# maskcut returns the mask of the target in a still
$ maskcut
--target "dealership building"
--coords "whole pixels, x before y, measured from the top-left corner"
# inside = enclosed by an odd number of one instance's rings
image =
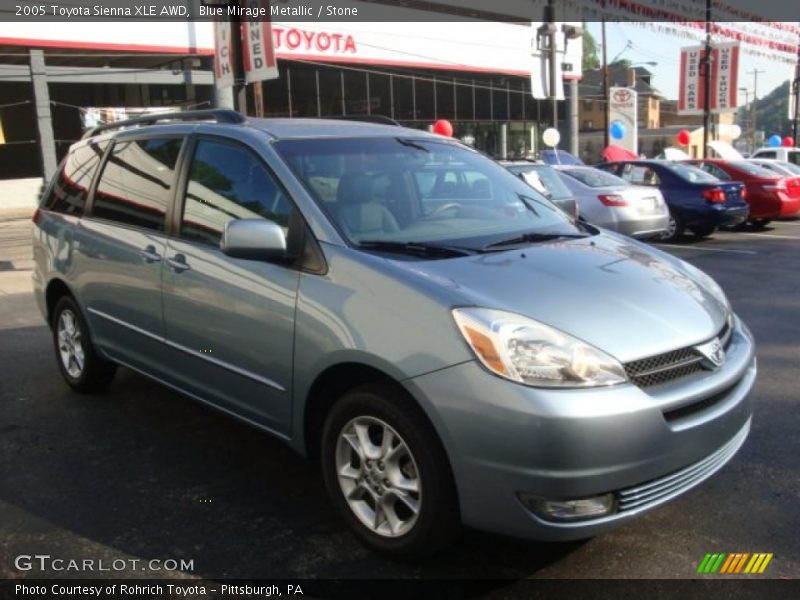
[[[533,56],[539,23],[492,20],[448,22],[425,21],[424,12],[413,10],[415,22],[271,23],[279,77],[262,84],[263,114],[267,117],[317,117],[351,115],[384,115],[413,128],[428,129],[437,118],[451,120],[455,136],[495,157],[525,156],[538,148],[542,130],[553,123],[552,102],[534,99],[531,92],[532,73],[540,75],[540,60]],[[232,89],[216,87],[214,77],[214,27],[211,22],[87,23],[0,23],[0,180],[41,177],[53,172],[70,144],[79,139],[85,127],[155,109],[161,110],[232,106]],[[572,123],[577,124],[577,81],[580,77],[582,42],[561,36],[560,65],[575,102],[559,102],[558,123],[564,140]],[[247,108],[254,113],[252,93]]]

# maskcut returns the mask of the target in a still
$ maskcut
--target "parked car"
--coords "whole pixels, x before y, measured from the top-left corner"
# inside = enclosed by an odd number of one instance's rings
[[[669,221],[669,213],[661,192],[654,187],[635,186],[616,176],[604,171],[590,167],[580,166],[557,167],[558,173],[577,199],[580,213],[589,223],[636,238],[651,238],[665,234]]]
[[[749,158],[756,159],[775,159],[794,164],[800,164],[800,149],[793,147],[779,147],[775,148],[771,147],[765,147],[757,150],[751,154]]]
[[[800,176],[800,166],[792,163],[775,159],[749,159],[747,161],[777,173],[787,176]]]
[[[570,215],[576,217],[580,217],[580,210],[575,197],[571,190],[566,186],[553,167],[541,162],[519,161],[500,161],[500,164],[544,195],[553,203]]]
[[[744,184],[722,181],[696,167],[676,162],[652,160],[637,160],[602,164],[598,167],[610,172],[633,184],[656,187],[661,191],[669,209],[670,217],[665,240],[673,241],[681,238],[687,228],[698,237],[709,237],[719,226],[735,226],[748,220],[749,208],[744,199]]]
[[[110,385],[118,366],[125,366],[278,437],[302,454],[319,459],[327,491],[337,511],[364,545],[393,557],[423,556],[452,542],[461,525],[544,541],[585,538],[615,527],[678,496],[718,471],[743,445],[751,424],[750,390],[756,377],[754,341],[718,284],[700,270],[668,254],[572,219],[498,164],[455,140],[400,126],[313,119],[245,119],[231,110],[159,115],[96,128],[71,147],[33,219],[34,290],[38,305],[51,329],[56,361],[66,383],[78,392],[96,392]],[[449,198],[449,208],[425,209],[439,172],[449,164],[489,182],[480,207]]]
[[[687,163],[696,166],[723,181],[736,181],[745,184],[746,200],[750,207],[749,222],[756,227],[763,227],[776,218],[793,216],[800,211],[800,177],[794,176],[786,177],[748,161],[738,160],[707,159],[686,161]]]

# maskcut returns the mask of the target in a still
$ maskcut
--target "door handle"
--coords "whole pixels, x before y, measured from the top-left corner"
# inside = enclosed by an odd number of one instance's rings
[[[178,253],[173,257],[167,259],[167,263],[177,274],[190,269],[189,265],[186,261],[186,257],[182,253]]]
[[[161,260],[161,256],[157,252],[155,246],[149,244],[145,249],[138,251],[141,258],[147,263],[159,262]]]

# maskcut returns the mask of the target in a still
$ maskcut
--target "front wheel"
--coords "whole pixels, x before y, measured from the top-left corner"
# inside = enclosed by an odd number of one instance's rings
[[[373,550],[396,559],[417,559],[433,554],[453,541],[461,526],[456,491],[448,461],[434,430],[420,409],[398,389],[388,384],[366,384],[345,394],[331,409],[324,426],[322,444],[322,466],[326,487],[332,502],[359,540]]]
[[[52,332],[57,362],[62,375],[68,384],[78,392],[95,392],[105,389],[113,379],[116,369],[116,365],[101,358],[95,351],[90,338],[88,328],[77,303],[70,296],[64,296],[57,302],[53,311],[52,324]]]

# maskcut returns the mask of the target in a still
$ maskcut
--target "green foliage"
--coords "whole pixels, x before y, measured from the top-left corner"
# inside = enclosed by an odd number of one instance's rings
[[[584,23],[582,67],[584,73],[600,67],[600,60],[598,54],[598,46],[596,40],[588,30]]]
[[[787,80],[764,97],[759,99],[756,104],[757,128],[764,131],[767,138],[775,134],[788,137],[792,132],[792,123],[788,116],[790,81]],[[738,122],[750,122],[752,105],[739,108]]]

